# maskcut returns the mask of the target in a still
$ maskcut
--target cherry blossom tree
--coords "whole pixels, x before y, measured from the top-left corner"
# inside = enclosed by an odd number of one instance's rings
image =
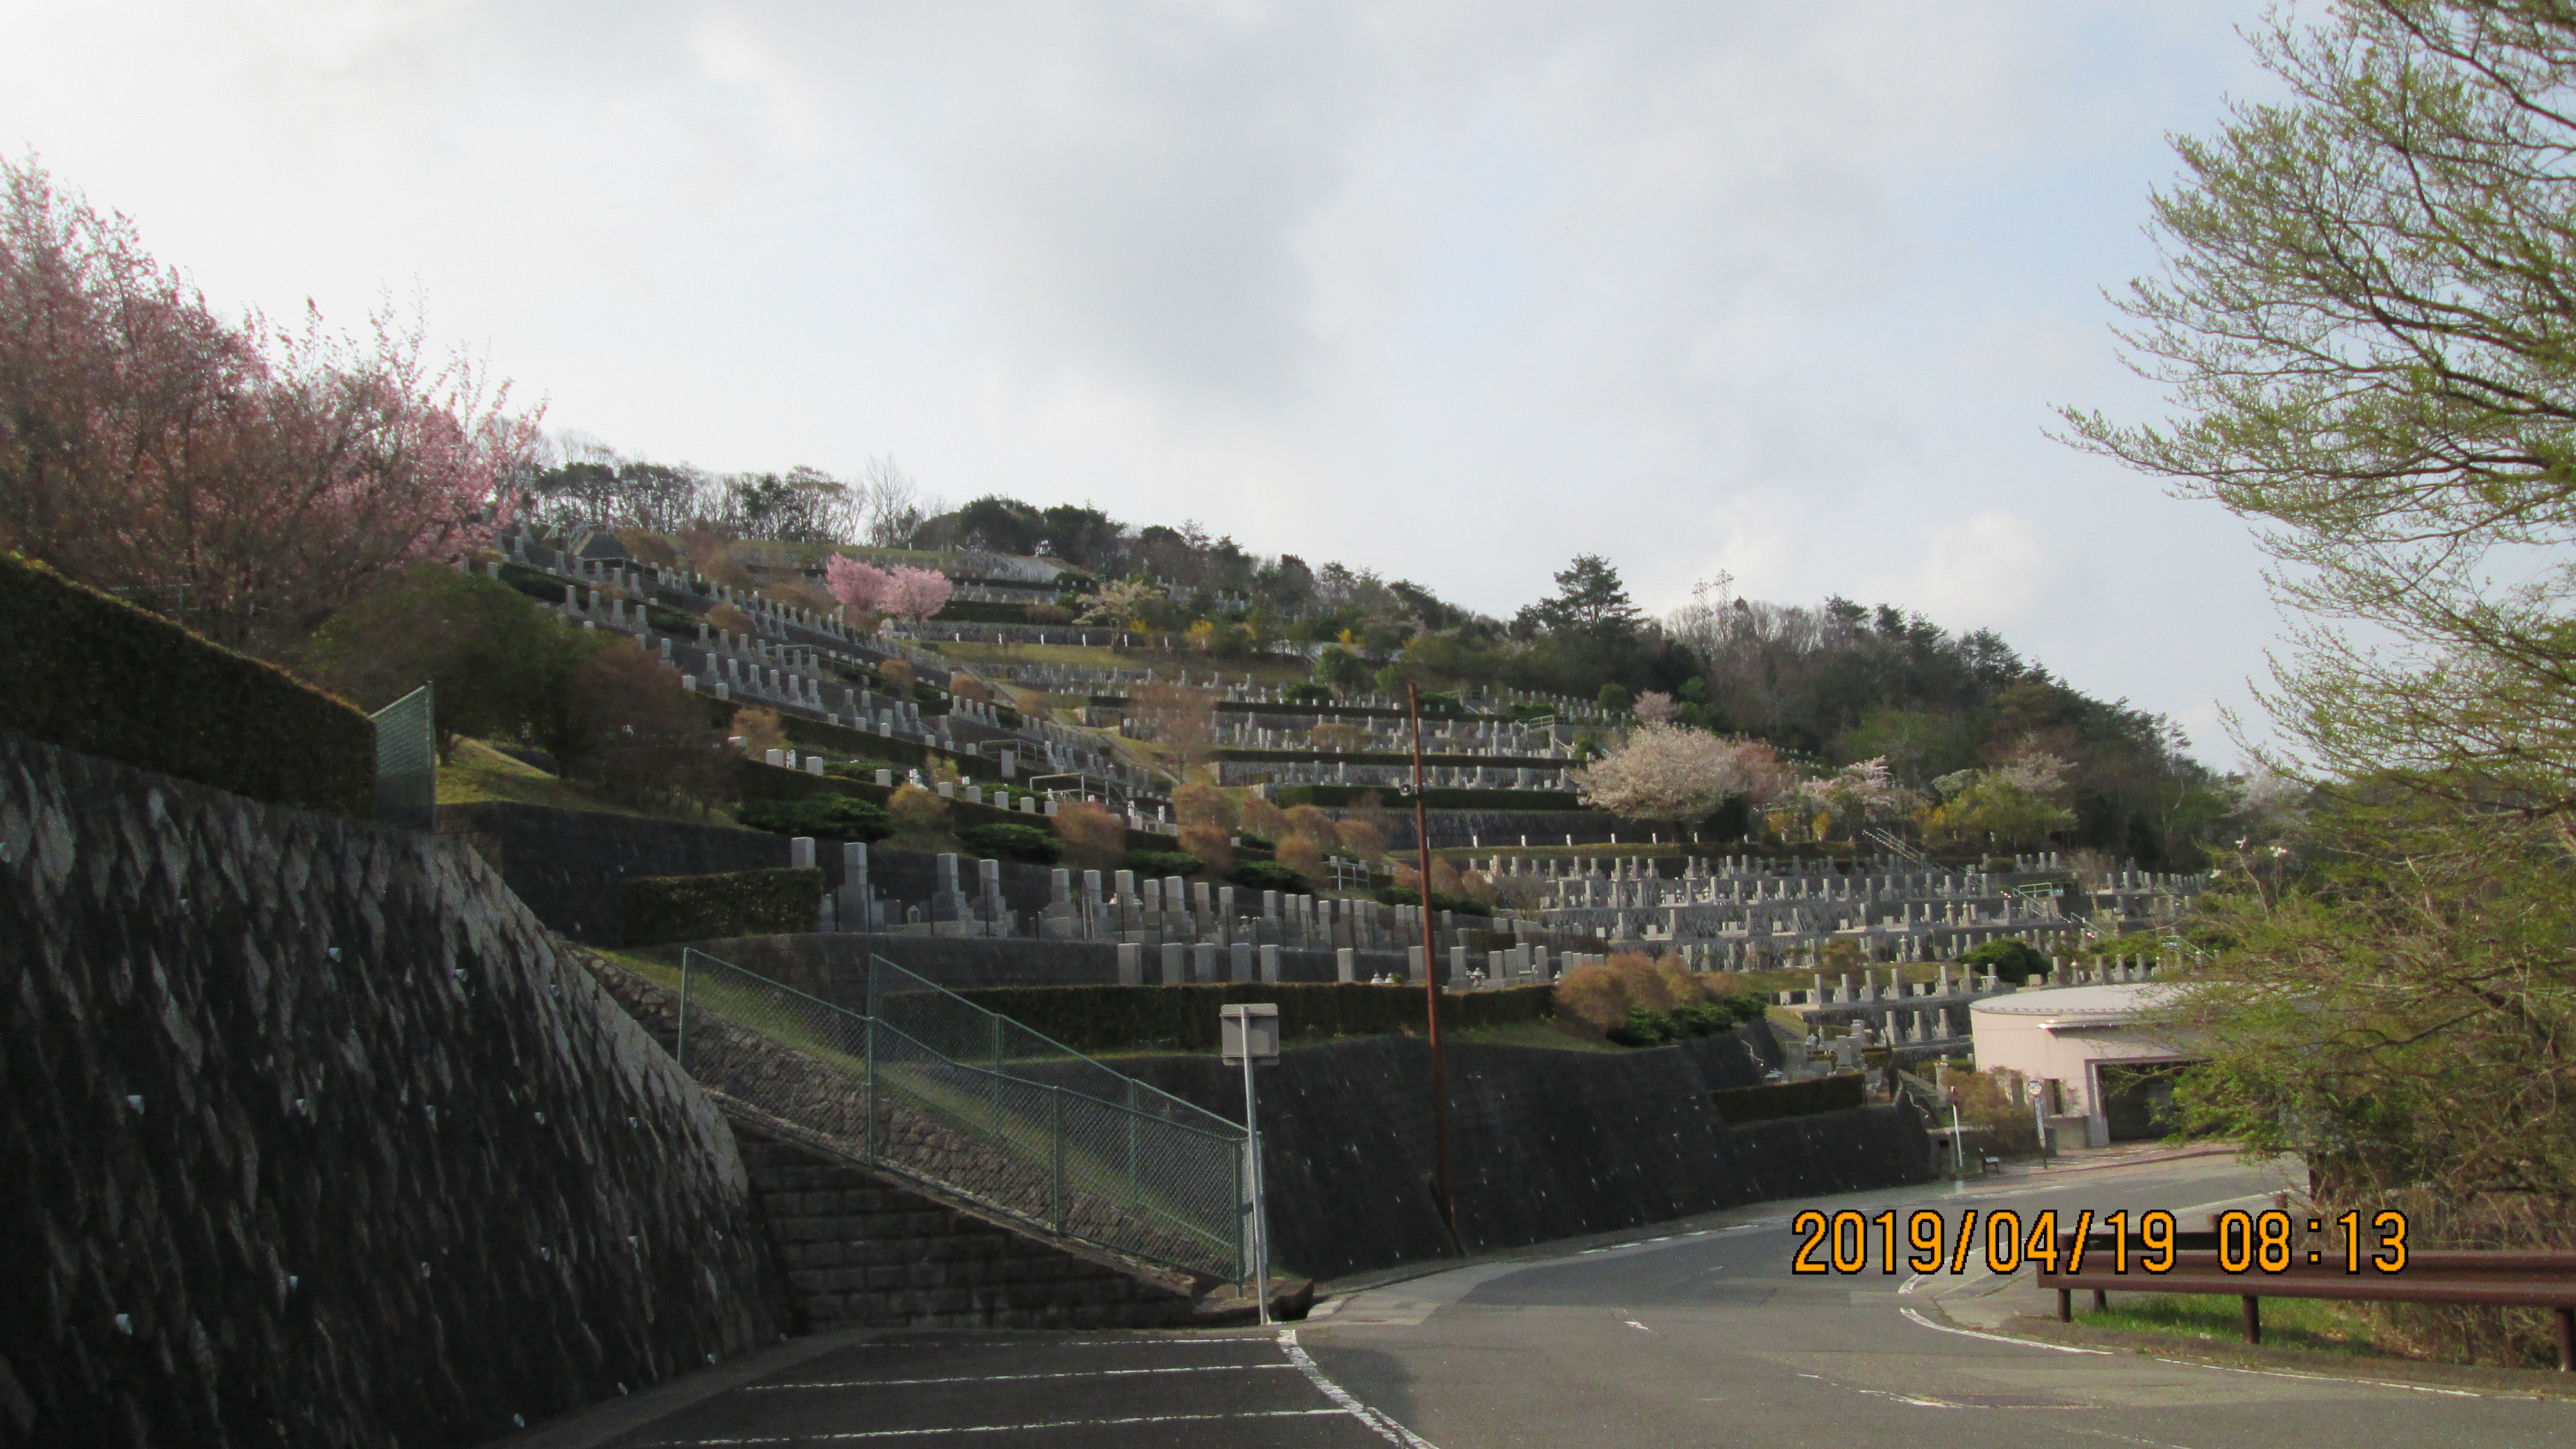
[[[883,608],[893,588],[893,575],[866,562],[835,552],[826,559],[826,588],[839,603],[861,615],[873,615]]]
[[[1666,723],[1648,722],[1631,731],[1626,740],[1603,759],[1573,772],[1582,803],[1635,819],[1683,822],[1702,819],[1732,798],[1744,797],[1761,804],[1793,786],[1794,776],[1766,743],[1727,739],[1702,731]]]
[[[512,504],[508,481],[536,444],[535,419],[506,413],[507,394],[468,360],[430,358],[422,328],[379,309],[360,336],[331,331],[311,309],[298,327],[281,327],[254,313],[234,322],[219,317],[184,276],[151,258],[131,223],[61,190],[37,163],[0,160],[0,545],[34,554],[73,576],[178,617],[225,642],[273,653],[292,648],[374,582],[411,561],[452,559],[485,544]]]
[[[883,612],[892,617],[916,621],[930,619],[943,609],[953,594],[954,586],[951,580],[936,570],[906,567],[898,567],[890,572],[890,581],[881,606]]]
[[[1632,712],[1641,722],[1668,723],[1674,720],[1678,712],[1678,706],[1672,694],[1656,691],[1647,691],[1637,695],[1632,706]]]

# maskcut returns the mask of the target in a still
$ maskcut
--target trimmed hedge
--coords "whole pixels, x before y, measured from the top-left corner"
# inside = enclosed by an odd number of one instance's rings
[[[177,777],[262,801],[366,820],[374,804],[375,726],[364,712],[274,666],[224,648],[163,617],[66,578],[45,565],[12,552],[0,557],[0,727],[92,756]]]
[[[1530,790],[1434,787],[1424,790],[1425,808],[1437,810],[1537,811],[1559,812],[1585,809],[1574,792]],[[1305,803],[1325,808],[1349,808],[1357,806],[1364,795],[1377,793],[1384,808],[1400,811],[1409,808],[1411,796],[1400,796],[1394,786],[1334,785],[1291,785],[1277,788],[1274,801],[1284,808]]]
[[[1062,857],[1062,842],[1049,829],[1021,823],[994,822],[964,826],[952,832],[959,843],[982,858],[1005,859],[1026,863],[1052,865]]]
[[[1863,1075],[1845,1072],[1818,1079],[1719,1090],[1712,1093],[1712,1100],[1720,1116],[1731,1126],[1809,1115],[1864,1106],[1868,1102]]]
[[[817,919],[824,888],[824,874],[817,868],[774,868],[695,875],[630,878],[622,884],[621,899],[625,945],[634,946],[810,931]]]
[[[1078,986],[977,988],[957,994],[1076,1050],[1091,1052],[1150,1050],[1212,1052],[1218,1048],[1219,1005],[1237,1002],[1273,1002],[1279,1006],[1283,1040],[1310,1040],[1423,1032],[1426,992],[1419,986],[1385,986],[1362,983],[1268,983],[1247,982],[1167,986]],[[1443,1029],[1456,1030],[1550,1019],[1555,1013],[1552,986],[1537,985],[1476,992],[1440,993]]]
[[[896,833],[890,811],[874,802],[850,796],[817,796],[801,800],[756,800],[744,802],[735,809],[738,822],[748,828],[792,837],[803,836],[839,842],[874,842]]]
[[[1492,917],[1495,911],[1491,904],[1475,897],[1443,893],[1435,890],[1431,894],[1432,909],[1454,914]],[[1379,902],[1390,905],[1420,905],[1422,896],[1420,889],[1413,887],[1389,886],[1376,889],[1372,894]]]
[[[1025,604],[996,601],[951,600],[930,622],[1025,625],[1030,622]]]

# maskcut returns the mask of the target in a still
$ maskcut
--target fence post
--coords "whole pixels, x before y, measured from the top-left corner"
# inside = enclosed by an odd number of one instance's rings
[[[686,1039],[691,963],[695,953],[694,948],[684,948],[679,997],[674,1057],[683,1074],[687,1075]]]
[[[877,1018],[872,1014],[864,1018],[866,1074],[866,1103],[867,1115],[862,1139],[864,1155],[871,1162],[882,1161],[879,1128],[879,1069],[875,1038]]]
[[[1062,1102],[1063,1088],[1049,1087],[1052,1158],[1052,1201],[1056,1232],[1069,1235],[1069,1203],[1066,1188],[1064,1129]]]
[[[991,1091],[993,1130],[998,1140],[1002,1136],[1004,1117],[1003,1065],[1004,1049],[1004,1019],[997,1015],[992,1018],[991,1030],[992,1044]]]

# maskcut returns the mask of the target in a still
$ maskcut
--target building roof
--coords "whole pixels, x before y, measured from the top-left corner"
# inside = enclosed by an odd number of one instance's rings
[[[1971,1006],[1972,1013],[2038,1019],[2048,1028],[2122,1025],[2160,1019],[2167,1014],[2161,1009],[2179,988],[2169,983],[2143,982],[2027,990],[1977,1001]]]

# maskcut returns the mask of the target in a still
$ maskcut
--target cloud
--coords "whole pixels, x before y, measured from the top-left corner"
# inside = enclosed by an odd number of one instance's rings
[[[353,315],[385,288],[427,291],[432,324],[552,400],[552,418],[639,452],[721,467],[843,466],[890,451],[937,491],[1093,502],[1141,523],[1195,518],[1254,547],[1377,568],[1506,615],[1578,551],[1611,556],[1642,598],[1675,601],[1717,566],[1760,594],[1809,600],[1838,591],[2004,628],[2040,659],[2105,657],[2085,571],[2060,565],[2108,537],[2140,577],[2252,567],[2181,506],[2041,437],[2048,402],[2153,405],[2110,355],[2099,291],[2153,264],[2136,232],[2146,190],[2171,172],[2164,132],[2204,129],[2245,69],[2231,29],[2254,0],[2135,0],[2078,8],[2027,0],[1540,4],[1530,0],[1198,0],[921,7],[843,0],[669,0],[528,6],[476,0],[0,4],[0,146],[34,148],[229,302]],[[2125,662],[2160,709],[2242,694],[2191,642],[2215,630],[2200,587],[2172,602],[2182,624]]]

